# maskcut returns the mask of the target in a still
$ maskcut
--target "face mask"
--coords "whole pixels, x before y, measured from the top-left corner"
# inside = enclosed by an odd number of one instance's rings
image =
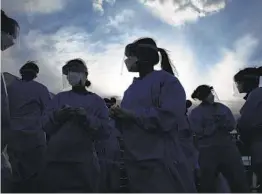
[[[85,74],[81,72],[69,72],[67,78],[70,85],[73,86],[80,85],[78,84],[84,85],[85,81],[86,77],[85,79]]]
[[[128,58],[124,60],[126,61],[124,61],[129,72],[138,72],[138,68],[137,64],[138,60],[137,57],[128,57]]]

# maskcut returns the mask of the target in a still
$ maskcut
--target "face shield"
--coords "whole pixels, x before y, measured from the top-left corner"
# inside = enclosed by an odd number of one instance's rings
[[[233,85],[233,96],[239,98],[245,98],[243,97],[247,94],[243,92],[243,90],[244,84],[241,82],[235,82]]]
[[[214,101],[219,102],[220,100],[216,91],[212,88],[211,93],[214,97]]]
[[[124,63],[129,73],[130,72],[134,72],[134,73],[139,71],[138,66],[138,58],[135,56],[130,56],[128,57],[124,57]]]
[[[254,89],[257,87],[261,87],[262,85],[262,81],[261,76],[245,75],[241,80],[237,81],[234,82],[233,89],[234,94],[232,94],[236,97],[243,97],[248,93],[249,93]]]
[[[134,45],[134,44],[130,44],[126,46],[123,60],[124,64],[126,67],[128,71],[128,72],[132,72],[134,73],[139,71],[138,68],[138,57],[136,56],[137,50],[137,46]],[[123,72],[123,69],[122,70]]]
[[[63,90],[67,90],[71,89],[72,86],[81,85],[85,85],[85,83],[87,79],[88,72],[86,66],[83,64],[77,63],[73,62],[75,63],[69,63],[64,66],[63,66],[62,70],[62,74]]]
[[[195,99],[201,103],[202,102],[214,103],[215,101],[218,102],[219,102],[219,100],[218,96],[216,92],[212,86],[204,85],[199,86],[197,89],[196,89],[192,95],[192,98]]]
[[[132,44],[130,44],[126,46],[125,51],[124,60],[123,60],[126,67],[129,72],[137,72],[139,71],[138,66],[138,62],[147,63],[153,63],[155,67],[154,69],[161,69],[160,65],[159,64],[161,61],[162,60],[161,55],[157,47],[154,46],[149,44],[140,44],[136,45]],[[143,56],[147,56],[153,51],[157,52],[157,56],[152,54],[151,60],[150,61],[143,59]],[[178,77],[178,73],[174,65],[170,62],[172,70],[173,70],[175,76]],[[123,66],[122,65],[121,73],[122,75],[123,70]],[[136,57],[140,55],[141,57]]]
[[[66,90],[72,87],[73,86],[81,85],[84,86],[87,79],[86,76],[87,76],[85,72],[77,72],[69,71],[67,75],[63,75],[63,90]]]

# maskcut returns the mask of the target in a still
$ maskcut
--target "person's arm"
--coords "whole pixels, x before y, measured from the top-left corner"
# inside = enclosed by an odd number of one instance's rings
[[[237,128],[240,134],[240,139],[247,145],[249,145],[252,137],[254,132],[252,129],[254,126],[254,122],[253,124],[254,119],[262,115],[257,112],[256,113],[257,107],[258,105],[259,107],[259,102],[262,103],[261,96],[258,91],[257,93],[256,91],[250,93],[245,103],[241,109],[240,112],[240,117],[238,120],[237,124]]]
[[[162,85],[160,96],[159,94],[159,100],[158,107],[154,106],[147,108],[142,108],[135,110],[136,119],[136,123],[146,130],[152,132],[157,131],[168,132],[174,128],[178,128],[179,122],[185,121],[186,103],[186,97],[184,89],[178,79],[174,77],[168,80]],[[152,99],[147,99],[150,100]]]
[[[191,130],[197,135],[204,135],[202,134],[204,131],[204,126],[202,124],[202,120],[201,115],[200,115],[198,110],[197,109],[193,109],[189,115],[189,119]]]
[[[227,131],[231,132],[232,131],[236,128],[236,122],[232,112],[231,111],[227,106],[224,106],[225,111],[226,115],[226,121],[225,126],[227,130]]]
[[[60,108],[59,105],[59,95],[55,95],[53,99],[49,101],[49,102],[46,106],[45,110],[41,118],[42,128],[48,135],[50,135],[56,132],[60,127],[60,123],[58,123],[55,119],[55,115],[54,117],[55,111],[56,111]]]
[[[258,93],[254,92],[255,93],[251,92],[241,110],[240,113],[241,116],[240,117],[237,124],[239,129],[249,129],[251,128],[253,123],[252,122],[253,118],[257,117],[256,109],[258,105],[258,101],[262,102],[262,100],[260,100],[258,99],[262,97],[256,94]]]
[[[108,109],[103,99],[97,96],[97,98],[95,98],[93,106],[97,107],[96,108],[96,110],[94,114],[91,114],[93,115],[87,113],[86,116],[87,123],[89,128],[93,129],[95,131],[94,135],[98,138],[101,139],[99,138],[105,139],[103,138],[108,138],[110,134],[109,131],[109,118]]]
[[[43,87],[43,88],[40,94],[40,98],[41,108],[42,114],[43,114],[46,107],[47,107],[51,100],[51,97],[50,93],[46,87]]]

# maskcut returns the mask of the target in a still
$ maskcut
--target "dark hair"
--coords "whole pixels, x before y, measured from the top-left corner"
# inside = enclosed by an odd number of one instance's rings
[[[70,69],[70,68],[75,67],[77,67],[81,69],[87,73],[88,76],[88,70],[84,61],[85,60],[83,60],[79,58],[70,60],[67,62],[66,63],[62,68],[62,73],[65,75],[67,75]]]
[[[117,102],[116,99],[117,98],[111,97],[110,101],[113,103],[116,103]]]
[[[213,89],[213,87],[211,86],[205,85],[201,85],[197,87],[194,91],[191,96],[192,99],[197,99],[201,101],[203,101],[210,93]]]
[[[174,73],[172,69],[172,64],[168,55],[166,51],[162,48],[158,48],[155,41],[151,38],[145,37],[146,38],[141,38],[137,40],[132,43],[127,45],[125,49],[125,54],[127,57],[131,55],[131,56],[135,56],[141,61],[147,61],[155,65],[159,62],[159,57],[158,52],[160,52],[161,56],[161,68],[165,71],[173,75],[174,75]]]
[[[6,33],[10,35],[15,37],[15,39],[17,35],[16,32],[17,34],[16,28],[19,28],[19,26],[16,20],[13,19],[7,16],[3,10],[1,10],[1,25],[2,29],[1,30]]]
[[[91,86],[91,82],[87,79],[85,83],[86,88],[87,87],[90,87]]]
[[[82,58],[77,58],[75,59],[69,60],[62,68],[62,73],[65,75],[67,75],[70,69],[70,68],[75,67],[76,67],[82,70],[86,73],[86,76],[88,76],[88,70],[84,61],[85,60],[80,59]],[[87,79],[85,83],[86,88],[87,87],[90,87],[91,86],[91,82]]]
[[[242,82],[243,84],[243,91],[248,93],[249,92],[253,90],[253,89],[258,87],[259,83],[259,77],[262,76],[262,66],[257,68],[255,67],[251,67],[240,70],[239,72],[234,75],[234,81],[237,82]]]
[[[104,98],[105,103],[110,103],[110,99],[106,98]]]
[[[192,102],[190,100],[186,100],[186,107],[187,109],[191,107],[192,106]]]
[[[36,74],[40,73],[39,72],[39,68],[35,61],[27,61],[20,69],[19,71],[21,75],[27,70],[31,70],[35,71]]]
[[[174,75],[174,73],[172,69],[172,62],[171,62],[169,57],[166,51],[167,50],[165,50],[162,48],[158,48],[158,49],[160,53],[162,58],[161,61],[161,68],[167,72],[173,75]]]

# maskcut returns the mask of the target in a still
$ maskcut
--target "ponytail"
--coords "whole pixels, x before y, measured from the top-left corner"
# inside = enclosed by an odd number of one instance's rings
[[[85,85],[86,87],[90,87],[91,86],[91,82],[88,80],[86,80]]]
[[[162,70],[163,70],[173,75],[174,75],[174,73],[172,69],[172,64],[166,51],[162,48],[158,48],[159,53],[160,52],[162,60],[161,61],[161,66]]]

